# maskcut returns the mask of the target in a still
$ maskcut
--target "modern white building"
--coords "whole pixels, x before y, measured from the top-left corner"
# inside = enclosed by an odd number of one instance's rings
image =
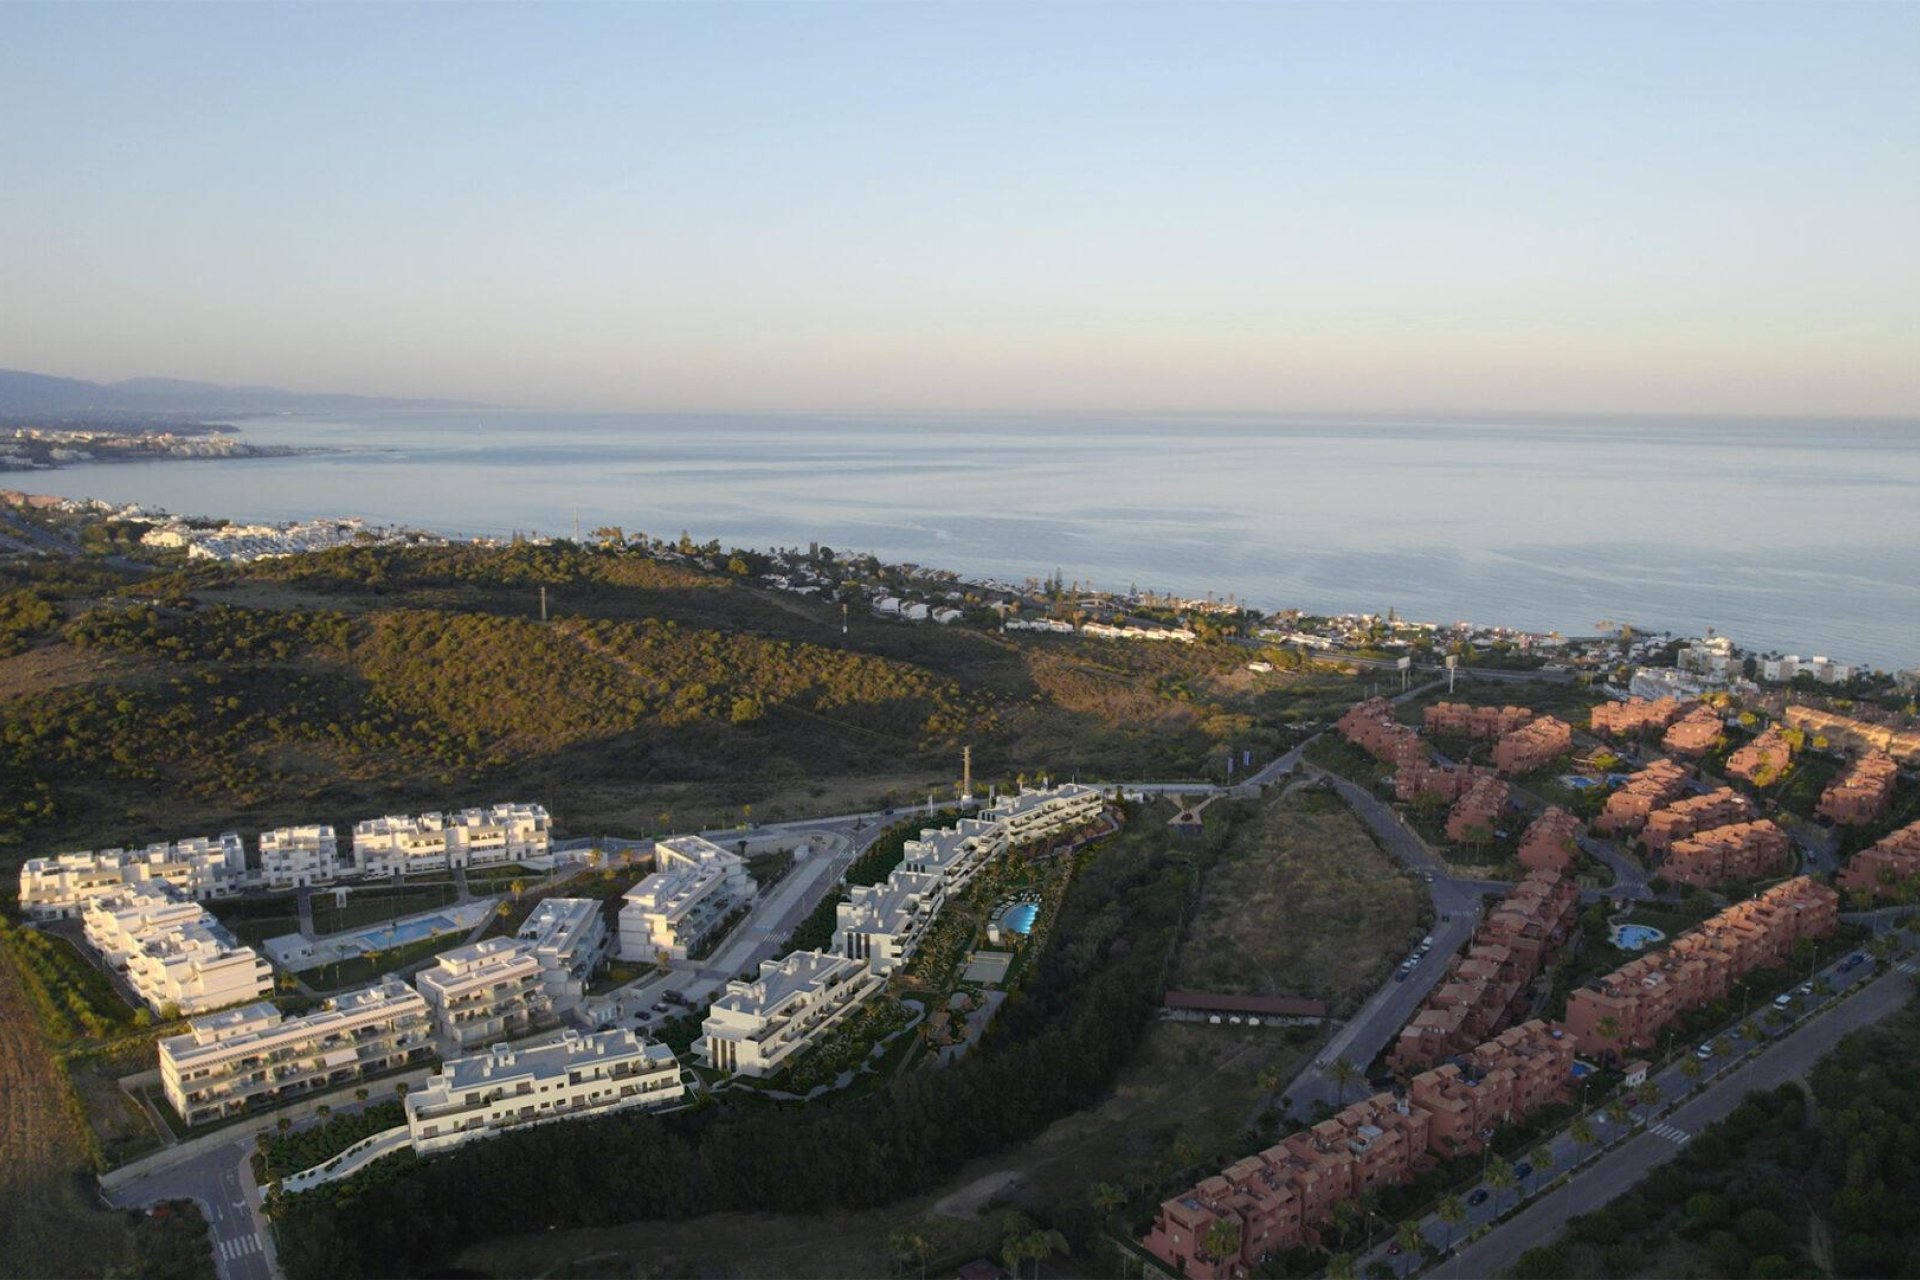
[[[258,842],[260,870],[268,886],[279,890],[330,883],[338,873],[337,840],[333,826],[316,824],[296,827],[284,827],[261,833]]]
[[[896,869],[884,884],[852,888],[848,901],[838,904],[835,950],[841,955],[867,963],[874,973],[887,976],[905,965],[914,954],[928,925],[935,919],[944,901],[944,882],[940,876]]]
[[[882,988],[885,980],[864,961],[820,952],[799,951],[779,961],[764,961],[757,979],[732,982],[708,1011],[697,1053],[703,1062],[714,1069],[757,1077],[775,1074],[803,1049],[853,1011],[865,999]]]
[[[981,820],[1000,823],[1004,827],[1008,846],[1017,846],[1043,839],[1062,831],[1077,829],[1096,820],[1104,809],[1105,796],[1098,788],[1081,784],[1071,783],[1044,790],[1022,789],[1017,795],[998,801],[982,813]]]
[[[938,876],[943,882],[946,894],[952,895],[963,888],[985,864],[1006,851],[1008,844],[1006,826],[999,822],[968,818],[959,820],[955,827],[937,830],[922,829],[919,839],[905,842],[901,869],[914,873]]]
[[[237,834],[227,833],[215,838],[191,838],[174,844],[158,843],[139,851],[112,850],[78,852],[26,860],[20,871],[20,909],[36,919],[49,919],[78,916],[85,901],[130,884],[164,881],[176,887],[186,897],[202,900],[228,896],[239,891],[246,869],[244,845]]]
[[[698,836],[680,836],[656,843],[656,870],[627,890],[619,917],[619,953],[626,959],[661,963],[687,959],[720,924],[755,897],[756,887],[742,858]]]
[[[250,947],[241,945],[217,920],[203,911],[196,920],[164,927],[140,939],[127,954],[124,969],[128,982],[156,1014],[171,1009],[193,1016],[272,994],[273,976],[270,964]]]
[[[143,940],[169,928],[196,922],[206,913],[201,905],[183,897],[166,882],[142,882],[117,886],[113,891],[85,900],[81,914],[85,940],[111,968],[121,969]]]
[[[348,1084],[357,1079],[428,1058],[434,1053],[431,1016],[423,997],[391,974],[379,984],[330,998],[319,1011],[287,1019],[266,1002],[192,1019],[188,1032],[161,1040],[158,1046],[161,1081],[167,1101],[188,1124],[197,1124]]]
[[[550,898],[543,900],[519,929],[517,937],[532,947],[551,1001],[557,1009],[570,1007],[583,997],[586,986],[609,952],[610,936],[599,899]]]
[[[415,1151],[425,1156],[516,1127],[633,1108],[667,1106],[684,1099],[685,1089],[678,1062],[670,1049],[618,1028],[585,1036],[569,1030],[556,1042],[534,1047],[494,1046],[489,1052],[448,1061],[439,1073],[405,1099],[408,1130]]]
[[[418,972],[414,984],[431,1009],[438,1032],[454,1050],[469,1050],[531,1032],[551,1011],[539,961],[531,943],[511,938],[493,937],[445,952],[434,966]]]
[[[353,861],[358,874],[373,876],[408,874],[494,864],[547,856],[551,849],[551,820],[542,805],[507,803],[487,809],[467,809],[450,814],[428,813],[416,816],[390,815],[357,822],[353,834]]]
[[[1859,672],[1854,664],[1840,663],[1823,656],[1804,659],[1795,654],[1780,658],[1762,660],[1759,665],[1761,678],[1771,682],[1790,682],[1802,673],[1808,675],[1825,684],[1844,683],[1853,679]]]

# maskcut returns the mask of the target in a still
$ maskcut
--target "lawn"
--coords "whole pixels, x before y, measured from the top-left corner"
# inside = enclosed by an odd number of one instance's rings
[[[398,971],[462,944],[467,934],[462,931],[422,939],[397,948],[381,951],[307,971],[303,976],[315,991],[337,991],[369,984],[385,974]]]
[[[1383,981],[1396,956],[1418,940],[1431,909],[1423,887],[1380,850],[1362,823],[1331,793],[1300,788],[1265,802],[1254,817],[1236,826],[1225,855],[1209,872],[1178,952],[1170,986],[1211,992],[1310,996],[1329,999],[1338,1009],[1352,1008]]]

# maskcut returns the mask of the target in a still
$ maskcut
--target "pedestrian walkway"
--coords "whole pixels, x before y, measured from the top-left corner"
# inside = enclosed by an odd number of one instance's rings
[[[1912,976],[1920,973],[1920,961],[1909,959],[1898,963],[1894,966],[1899,972]]]
[[[253,1255],[262,1254],[264,1250],[257,1232],[240,1237],[231,1238],[219,1241],[217,1245],[217,1251],[222,1261],[231,1262]]]
[[[1647,1132],[1679,1145],[1686,1143],[1692,1135],[1676,1126],[1665,1123],[1657,1123],[1648,1127]]]

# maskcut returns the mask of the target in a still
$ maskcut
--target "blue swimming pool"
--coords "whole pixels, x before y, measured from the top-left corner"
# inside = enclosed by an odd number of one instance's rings
[[[1587,790],[1599,785],[1594,779],[1583,775],[1563,775],[1559,780],[1564,786],[1576,790]]]
[[[1006,927],[1023,935],[1030,933],[1037,915],[1037,905],[1029,903],[1023,903],[1014,906],[1007,912],[1003,920]]]
[[[1628,950],[1637,951],[1665,939],[1665,933],[1659,929],[1637,924],[1628,924],[1614,927],[1611,931],[1611,940],[1616,947]]]
[[[451,932],[458,927],[456,922],[445,916],[432,916],[368,930],[359,935],[358,941],[367,949],[380,949],[412,943],[442,933]]]

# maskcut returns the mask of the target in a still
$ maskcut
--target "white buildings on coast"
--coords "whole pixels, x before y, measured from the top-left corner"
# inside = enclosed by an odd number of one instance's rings
[[[20,872],[19,908],[34,919],[54,919],[79,915],[86,901],[128,885],[159,882],[170,884],[184,896],[202,901],[237,894],[246,875],[245,851],[239,835],[228,833],[212,838],[200,837],[152,845],[140,851],[111,850],[78,852],[26,860]]]
[[[660,963],[688,959],[724,921],[751,902],[757,891],[743,858],[696,835],[661,840],[655,845],[656,870],[627,891],[619,919],[620,954],[625,959]]]
[[[797,951],[780,960],[764,961],[756,978],[729,983],[725,993],[709,1008],[696,1052],[705,1066],[758,1078],[776,1073],[819,1036],[843,1020],[868,997],[882,989],[886,980],[862,960],[817,951]]]
[[[637,1107],[656,1108],[680,1102],[686,1093],[678,1061],[669,1048],[618,1028],[587,1035],[567,1031],[556,1042],[532,1047],[494,1046],[486,1053],[452,1059],[420,1089],[410,1092],[405,1102],[409,1139],[417,1154],[429,1155],[512,1128],[597,1115]]]
[[[353,862],[358,874],[369,876],[402,875],[494,864],[549,855],[551,844],[551,820],[542,805],[508,803],[485,809],[468,809],[449,814],[429,813],[413,816],[385,816],[356,823],[353,834]]]
[[[134,992],[154,1013],[197,1014],[270,994],[274,987],[271,966],[250,947],[240,945],[230,932],[198,903],[185,898],[166,881],[127,884],[110,893],[87,899],[82,915],[83,935],[110,968],[121,972]]]
[[[160,1040],[158,1047],[161,1082],[166,1101],[187,1124],[198,1124],[243,1112],[255,1106],[292,1100],[312,1092],[341,1088],[363,1077],[423,1061],[435,1053],[432,1022],[425,999],[392,975],[371,986],[335,996],[314,1012],[289,1019],[264,1001],[193,1019],[185,1033]]]
[[[337,843],[334,828],[328,825],[314,825],[281,828],[261,833],[258,842],[260,870],[267,887],[275,889],[299,888],[331,883],[339,872]]]

